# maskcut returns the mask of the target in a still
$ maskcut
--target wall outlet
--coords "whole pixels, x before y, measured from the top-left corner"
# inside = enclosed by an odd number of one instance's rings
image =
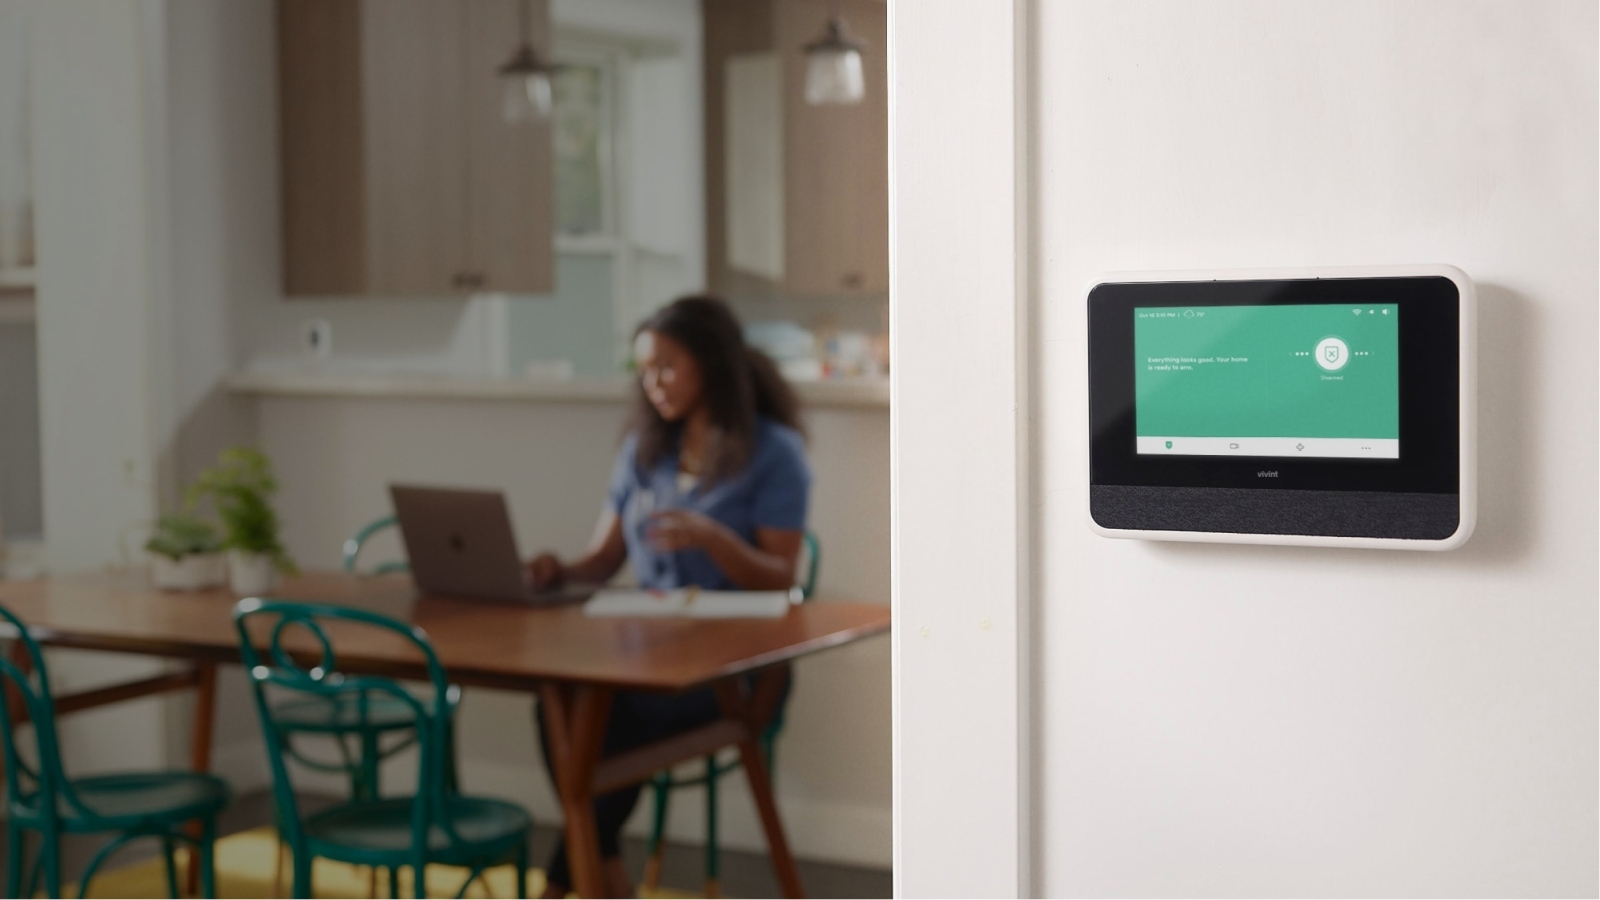
[[[332,326],[327,320],[313,319],[302,322],[301,333],[301,350],[306,357],[317,359],[328,359],[332,352]]]

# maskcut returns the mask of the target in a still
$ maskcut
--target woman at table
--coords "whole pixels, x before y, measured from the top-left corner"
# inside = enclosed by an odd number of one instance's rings
[[[739,322],[725,303],[711,296],[689,296],[664,307],[639,327],[633,348],[639,377],[631,427],[617,454],[601,519],[588,552],[568,561],[543,553],[528,564],[535,587],[552,587],[564,581],[603,583],[629,562],[641,587],[667,589],[693,585],[706,589],[787,590],[792,584],[806,521],[810,477],[794,394],[768,357],[745,344]],[[602,755],[610,755],[712,722],[721,715],[711,690],[674,696],[617,691],[610,714]],[[596,821],[610,896],[631,896],[632,888],[620,858],[619,835],[643,788],[641,784],[596,799]],[[571,883],[564,845],[558,845],[549,868],[546,896],[564,896]]]

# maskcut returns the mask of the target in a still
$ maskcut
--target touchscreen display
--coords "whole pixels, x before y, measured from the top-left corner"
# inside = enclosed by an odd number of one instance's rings
[[[1156,455],[1225,455],[1399,459],[1399,308],[1395,305],[1261,305],[1249,306],[1135,307],[1134,331],[1136,453]]]

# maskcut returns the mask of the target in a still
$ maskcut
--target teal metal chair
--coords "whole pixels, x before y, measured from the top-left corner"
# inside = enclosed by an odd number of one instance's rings
[[[376,799],[380,796],[379,778],[382,762],[416,745],[413,712],[407,704],[389,695],[356,697],[346,695],[336,699],[314,696],[284,702],[273,710],[285,739],[280,750],[310,770],[343,775],[349,782],[351,800]],[[389,515],[370,522],[343,544],[343,569],[348,573],[357,574],[357,558],[364,544],[374,535],[399,524],[395,516]],[[328,738],[337,752],[337,759],[325,759],[312,756],[294,741],[301,736]],[[458,783],[454,736],[446,744],[448,784],[453,790]],[[375,575],[410,571],[405,561],[391,561],[377,565],[370,573]],[[460,702],[460,688],[451,686],[448,698],[452,713]]]
[[[8,659],[0,659],[0,684],[8,684],[20,697],[19,709],[32,724],[36,767],[28,764],[17,737],[22,721],[14,721],[10,697],[0,701],[0,733],[3,737],[9,827],[7,831],[6,892],[7,897],[36,896],[41,871],[48,896],[62,897],[61,835],[116,832],[92,857],[79,882],[80,899],[98,868],[115,850],[136,839],[151,837],[162,843],[169,894],[180,897],[174,846],[181,842],[192,846],[198,854],[200,891],[203,897],[215,897],[213,850],[216,817],[227,804],[231,794],[225,781],[208,774],[184,771],[157,771],[109,774],[69,780],[64,771],[55,721],[55,710],[42,651],[20,619],[1,607],[0,618],[13,627],[28,655],[32,675]],[[40,835],[37,858],[28,867],[24,844],[29,831]],[[187,833],[186,826],[198,822],[199,835]]]
[[[357,573],[357,558],[362,548],[368,540],[376,534],[398,525],[397,516],[389,515],[375,520],[362,528],[343,544],[343,568],[346,573]],[[379,564],[371,570],[371,574],[385,574],[410,571],[408,561],[389,561]]]
[[[718,779],[740,768],[737,758],[722,762],[714,754],[706,756],[699,774],[678,777],[670,769],[657,773],[650,782],[653,800],[653,814],[649,850],[643,882],[645,887],[653,890],[658,887],[665,847],[664,833],[670,795],[674,789],[704,786],[706,794],[705,894],[708,898],[720,895],[720,855],[718,843]],[[811,599],[814,594],[820,563],[820,544],[814,533],[808,531],[803,535],[802,554],[797,566],[798,584],[802,601]],[[781,710],[760,737],[761,745],[771,773],[776,740],[783,727],[783,714]]]
[[[274,711],[286,740],[282,750],[308,769],[345,775],[349,779],[352,799],[376,799],[379,795],[379,769],[382,762],[416,744],[415,734],[384,746],[387,734],[410,732],[415,724],[410,706],[388,695],[357,697],[346,695],[336,699],[317,696],[301,698],[281,704]],[[348,573],[357,573],[356,559],[363,545],[375,534],[397,525],[397,518],[391,515],[375,520],[361,529],[343,544],[343,569]],[[297,734],[331,738],[340,757],[335,760],[313,758],[292,742]],[[410,571],[406,561],[380,563],[370,574],[381,574]],[[453,741],[447,750],[450,762],[448,769],[452,788],[456,782]],[[460,700],[460,689],[452,685],[449,696],[452,712]]]
[[[410,866],[417,897],[425,891],[425,869],[431,862],[465,867],[470,871],[461,893],[489,866],[515,864],[518,896],[526,896],[527,842],[532,820],[523,808],[501,800],[462,796],[447,779],[453,690],[423,631],[388,617],[358,609],[247,598],[235,607],[234,617],[265,737],[283,835],[293,855],[292,897],[312,897],[312,860],[316,857],[388,869],[390,896],[397,895],[400,869]],[[358,710],[379,697],[409,709],[420,753],[417,788],[412,797],[360,797],[301,818],[283,745],[286,739],[276,706],[268,700],[268,688]],[[343,673],[323,622],[376,629],[400,635],[414,647],[425,664],[434,696],[421,700],[392,679]],[[285,638],[302,632],[316,660],[309,668],[285,646]],[[256,642],[265,640],[265,652],[258,652]]]
[[[386,747],[379,746],[383,733],[410,728],[409,710],[384,698],[374,698],[365,706],[367,717],[359,720],[347,714],[326,719],[296,717],[291,710],[283,719],[291,731],[340,735],[359,735],[362,750],[354,759],[359,769],[352,772],[352,796],[377,796],[377,769],[383,760],[407,748],[414,743],[414,738]],[[372,536],[398,526],[398,517],[391,514],[377,519],[364,526],[343,543],[343,571],[352,574],[358,573],[357,561],[360,551]],[[409,562],[404,560],[379,563],[368,574],[378,575],[410,572]],[[453,789],[459,783],[453,734],[447,745],[449,786]],[[452,686],[450,698],[452,714],[459,704],[461,693],[458,687]],[[358,791],[357,782],[364,786]],[[347,755],[345,761],[353,761]]]

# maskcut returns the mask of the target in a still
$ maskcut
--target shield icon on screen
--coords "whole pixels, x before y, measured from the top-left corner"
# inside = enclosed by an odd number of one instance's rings
[[[1171,449],[1174,443],[1170,440],[1165,442],[1165,446],[1167,449]]]
[[[1333,363],[1338,361],[1340,353],[1340,347],[1336,345],[1329,345],[1324,348],[1324,354],[1327,361]]]

